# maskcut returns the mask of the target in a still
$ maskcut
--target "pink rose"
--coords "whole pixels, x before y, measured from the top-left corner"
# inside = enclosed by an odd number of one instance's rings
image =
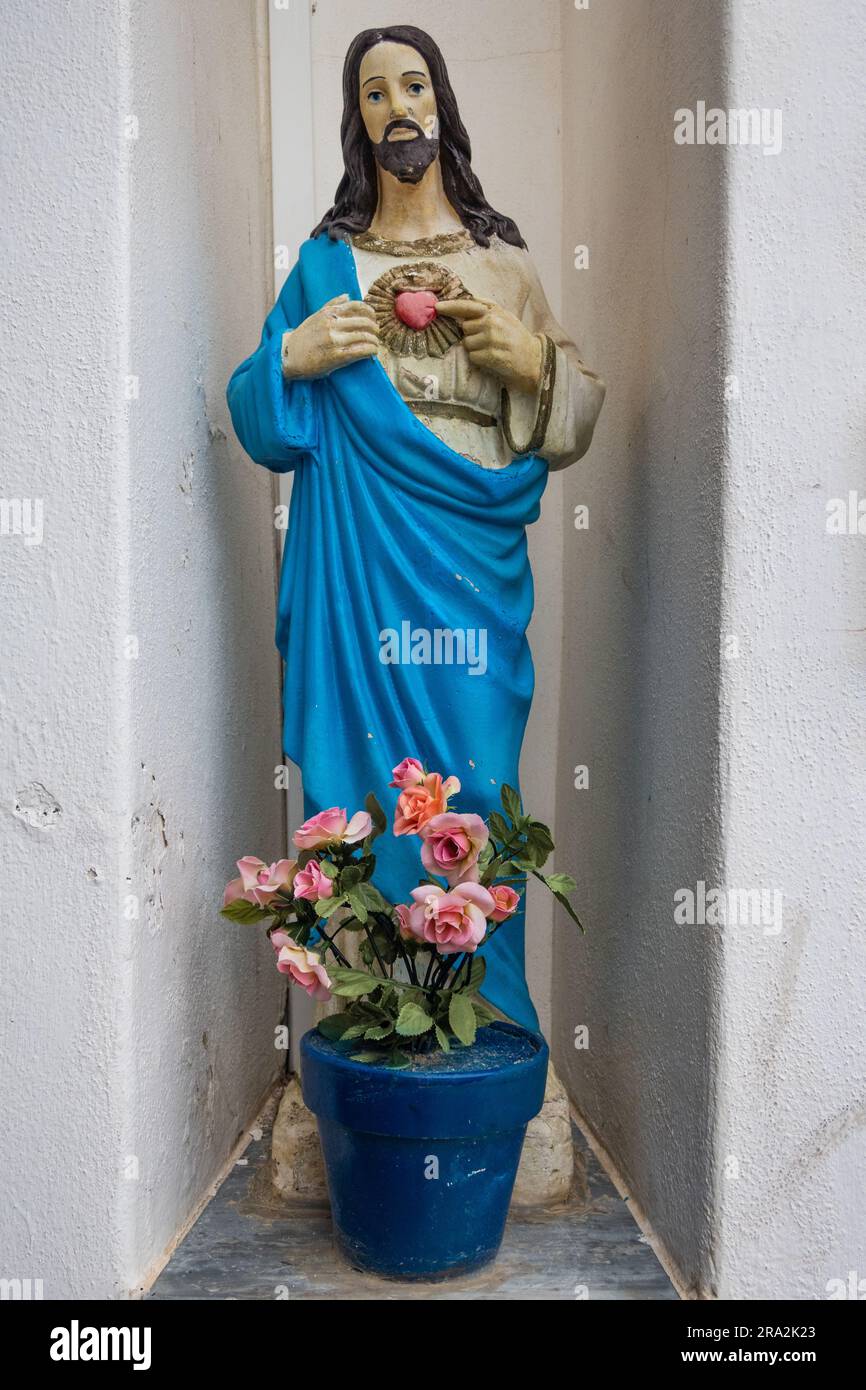
[[[224,906],[237,899],[243,899],[265,908],[279,891],[289,892],[296,866],[295,861],[283,860],[277,861],[269,866],[256,857],[248,856],[236,862],[241,878],[233,880],[227,885],[224,896]]]
[[[489,839],[489,831],[483,819],[476,814],[459,814],[451,812],[437,815],[422,826],[420,833],[423,841],[421,859],[429,874],[443,876],[452,885],[461,879],[477,874],[476,866],[479,855]]]
[[[242,879],[239,877],[230,881],[227,885],[224,893],[223,906],[226,906],[233,901],[244,898],[244,888]]]
[[[334,888],[333,882],[322,870],[318,861],[313,859],[308,862],[306,866],[298,871],[294,880],[294,896],[315,902],[318,898],[329,898],[333,896]]]
[[[489,892],[494,901],[495,909],[489,916],[493,922],[500,923],[515,913],[520,903],[520,896],[514,889],[506,884],[490,886]]]
[[[425,776],[423,766],[417,759],[408,757],[392,770],[392,780],[389,786],[405,789],[409,788],[423,781]]]
[[[407,905],[400,904],[395,906],[395,911],[398,921],[398,929],[401,936],[405,939],[414,939],[414,934],[412,930],[410,916],[411,910]]]
[[[461,788],[457,778],[451,777],[444,781],[439,773],[431,773],[424,777],[422,782],[404,790],[399,797],[393,827],[393,835],[417,834],[428,821],[446,811],[449,797],[456,794]]]
[[[282,973],[288,974],[294,982],[300,985],[312,999],[322,1002],[330,999],[331,982],[319,957],[312,952],[291,942],[291,944],[281,944],[278,950],[277,961],[277,969]],[[283,935],[285,933],[274,933],[272,937]]]
[[[328,973],[315,951],[307,951],[307,947],[299,947],[285,931],[275,931],[271,936],[271,942],[277,950],[277,968],[281,974],[286,974],[309,994],[311,999],[331,999],[331,982],[328,978]]]
[[[417,939],[437,948],[442,955],[463,952],[474,952],[486,934],[488,916],[494,911],[494,901],[487,889],[477,883],[462,883],[447,891],[427,883],[411,891],[415,906],[408,910],[407,928]]]
[[[356,812],[348,822],[346,810],[333,807],[319,813],[308,820],[295,833],[293,839],[296,847],[314,849],[335,842],[350,844],[363,840],[370,834],[372,823],[370,815],[366,812]]]
[[[294,947],[296,944],[293,938],[284,929],[280,928],[270,933],[269,940],[277,953],[284,947]]]

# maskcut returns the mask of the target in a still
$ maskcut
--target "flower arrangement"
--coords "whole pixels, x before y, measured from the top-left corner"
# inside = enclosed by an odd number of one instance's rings
[[[351,818],[339,807],[328,808],[304,823],[292,838],[299,858],[266,864],[254,856],[238,860],[239,875],[225,889],[222,915],[242,924],[267,923],[277,968],[319,1002],[337,996],[347,1001],[343,1010],[322,1019],[317,1027],[329,1039],[357,1044],[352,1059],[405,1068],[414,1054],[474,1043],[476,1031],[497,1017],[479,995],[487,965],[478,950],[516,913],[526,873],[542,881],[580,927],[568,896],[576,884],[569,875],[542,871],[554,847],[548,827],[524,813],[517,792],[506,784],[501,791],[502,811],[482,816],[449,810],[449,801],[461,790],[458,778],[428,771],[410,756],[393,769],[391,786],[399,790],[392,834],[419,836],[421,863],[427,874],[410,893],[411,903],[390,904],[373,884],[376,839],[388,829],[386,815],[373,793]],[[342,933],[359,933],[362,968],[351,965],[341,946]]]

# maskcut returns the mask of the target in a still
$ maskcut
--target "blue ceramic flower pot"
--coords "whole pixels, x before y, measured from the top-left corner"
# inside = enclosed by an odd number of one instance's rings
[[[401,1280],[435,1279],[468,1273],[491,1261],[499,1250],[527,1124],[539,1111],[543,1101],[549,1053],[544,1038],[511,1024],[498,1022],[480,1030],[474,1046],[420,1056],[404,1071],[349,1060],[349,1048],[310,1030],[301,1041],[301,1081],[305,1103],[318,1119],[338,1247],[354,1267]]]

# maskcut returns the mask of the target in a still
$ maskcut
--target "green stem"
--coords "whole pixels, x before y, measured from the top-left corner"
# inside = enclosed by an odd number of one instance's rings
[[[333,952],[336,959],[344,968],[352,968],[349,962],[336,945],[333,939],[327,935],[323,928],[319,925],[319,932]]]
[[[373,914],[378,922],[393,934],[395,944],[401,959],[405,965],[412,984],[416,986],[420,984],[413,959],[406,950],[404,943],[397,928],[391,918],[386,914],[379,912]]]

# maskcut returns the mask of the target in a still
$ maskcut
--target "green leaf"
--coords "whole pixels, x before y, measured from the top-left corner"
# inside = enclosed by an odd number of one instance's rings
[[[449,1023],[452,1031],[461,1042],[468,1046],[474,1042],[476,1033],[476,1020],[471,1001],[464,992],[452,994],[449,1006]]]
[[[577,885],[575,879],[569,875],[564,873],[555,873],[553,874],[544,876],[544,880],[548,887],[555,893],[568,894],[575,890]]]
[[[384,1065],[390,1069],[406,1069],[411,1063],[411,1058],[405,1053],[397,1049],[395,1049],[387,1055]]]
[[[526,844],[524,850],[525,857],[533,861],[536,867],[541,868],[546,862],[554,848],[553,840],[548,829],[539,823],[531,823],[526,832]]]
[[[318,1022],[318,1031],[327,1039],[333,1041],[339,1040],[350,1025],[351,1020],[346,1012],[325,1017]]]
[[[264,909],[243,899],[236,899],[220,909],[221,915],[233,921],[243,924],[256,924],[269,919],[275,915],[272,910]]]
[[[369,852],[370,848],[377,837],[385,831],[387,824],[387,819],[384,811],[374,794],[370,792],[365,799],[365,808],[370,815],[372,823],[372,829],[363,842],[363,848],[365,853]]]
[[[568,898],[563,894],[555,891],[554,895],[559,903],[564,907],[568,914],[584,934],[585,930],[576,912]]]
[[[341,895],[327,898],[319,898],[315,904],[315,910],[318,917],[326,920],[330,918],[338,908],[345,905],[345,897]]]
[[[431,1016],[418,1004],[408,1000],[401,1008],[396,1021],[396,1032],[400,1035],[406,1037],[418,1036],[428,1031],[434,1025]]]
[[[367,1035],[368,1022],[366,1020],[359,1023],[355,1023],[346,1029],[342,1036],[347,1041]]]
[[[381,1040],[387,1037],[394,1032],[394,1025],[392,1021],[384,1024],[378,1024],[368,1028],[364,1034],[365,1040]]]
[[[328,878],[332,880],[336,878],[338,873],[337,866],[330,860],[324,859],[319,861],[319,867],[322,873]]]
[[[365,799],[365,808],[370,815],[375,829],[381,834],[386,828],[387,824],[387,818],[384,810],[374,794],[370,792]]]
[[[350,1054],[350,1059],[364,1063],[376,1063],[384,1060],[384,1053],[370,1049],[355,1053]]]
[[[506,822],[499,812],[493,811],[488,818],[488,826],[491,834],[496,840],[503,841],[509,837],[510,831]]]
[[[342,891],[346,892],[360,882],[363,875],[363,870],[358,864],[349,864],[343,868],[340,874],[340,886]]]
[[[350,888],[346,895],[351,910],[362,924],[366,924],[368,917],[368,912],[357,888]]]
[[[373,992],[381,982],[377,977],[367,972],[355,969],[331,967],[329,973],[333,982],[332,993],[341,997],[356,998]]]
[[[485,958],[477,953],[473,958],[468,980],[468,990],[473,993],[479,989],[485,977],[487,967]]]
[[[513,858],[511,863],[515,869],[522,873],[533,872],[537,866],[534,859],[526,858]],[[503,865],[503,870],[507,871],[509,865]]]
[[[440,1047],[446,1053],[450,1052],[451,1048],[449,1039],[447,1034],[442,1027],[436,1024],[435,1029],[436,1036]]]
[[[516,790],[507,784],[503,784],[501,791],[501,799],[504,810],[514,823],[518,821],[522,814],[522,809],[520,799]]]
[[[550,829],[544,824],[538,821],[530,821],[527,831],[527,837],[533,844],[537,844],[543,847],[549,853],[553,851],[554,845]]]
[[[398,956],[397,941],[396,934],[390,927],[386,927],[377,921],[369,931],[379,955],[384,963],[390,965],[394,963]]]
[[[479,1026],[483,1026],[496,1020],[498,1016],[486,1003],[477,996],[472,996],[471,1000],[474,1012]]]
[[[569,879],[569,875],[554,875],[546,876],[537,870],[533,870],[534,876],[547,885],[557,900],[584,934],[585,930],[574,908],[565,893],[558,888],[553,886],[551,880],[562,878]]]
[[[386,912],[390,910],[390,906],[376,887],[370,881],[365,881],[358,884],[354,891],[368,910],[374,912]]]

